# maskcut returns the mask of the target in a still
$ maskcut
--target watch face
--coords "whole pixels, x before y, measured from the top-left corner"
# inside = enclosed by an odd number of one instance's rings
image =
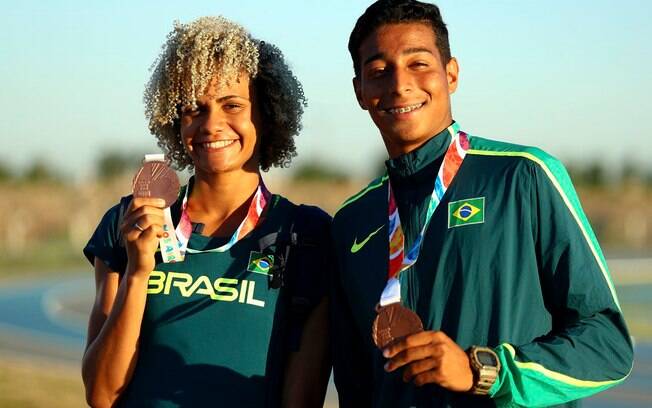
[[[493,367],[497,366],[497,362],[493,354],[485,351],[477,351],[476,354],[478,361],[483,365],[489,366],[493,366]]]

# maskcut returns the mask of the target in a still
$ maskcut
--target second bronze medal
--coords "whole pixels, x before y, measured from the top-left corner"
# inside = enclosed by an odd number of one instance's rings
[[[393,303],[386,306],[379,306],[377,310],[378,314],[375,319],[372,328],[372,337],[374,342],[378,348],[383,349],[387,346],[395,341],[416,333],[423,331],[423,325],[418,315],[411,310],[398,303]]]

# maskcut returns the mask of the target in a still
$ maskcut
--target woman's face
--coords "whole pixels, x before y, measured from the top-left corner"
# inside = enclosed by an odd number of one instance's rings
[[[254,103],[253,87],[247,74],[243,74],[230,84],[218,86],[217,78],[213,78],[204,93],[197,101],[196,109],[189,107],[182,110],[180,124],[180,134],[185,148],[192,159],[197,175],[240,171],[257,172],[259,161],[258,136],[257,129],[260,122],[260,117]]]

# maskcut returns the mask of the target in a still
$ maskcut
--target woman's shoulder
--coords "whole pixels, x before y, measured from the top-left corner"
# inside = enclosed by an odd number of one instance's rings
[[[98,224],[93,234],[86,245],[83,249],[84,254],[91,264],[94,264],[95,256],[102,260],[114,270],[119,271],[123,269],[126,264],[126,255],[123,255],[124,250],[122,246],[120,227],[123,218],[127,208],[132,198],[132,194],[123,197],[114,205],[107,210]]]
[[[301,222],[312,228],[316,229],[329,228],[332,218],[326,211],[317,206],[309,204],[297,204],[282,196],[274,193],[272,201],[273,207],[283,211],[287,217],[296,223],[297,222]]]
[[[105,213],[97,227],[99,229],[107,229],[114,230],[119,229],[120,224],[129,205],[134,195],[130,194],[131,195],[124,196],[119,199],[117,203],[110,207]]]

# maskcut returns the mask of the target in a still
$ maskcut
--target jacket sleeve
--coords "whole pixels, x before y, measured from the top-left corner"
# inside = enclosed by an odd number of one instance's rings
[[[517,406],[540,407],[559,404],[583,398],[621,383],[631,372],[633,357],[632,345],[605,260],[594,234],[580,205],[579,200],[566,171],[559,161],[539,151],[533,156],[531,195],[532,223],[541,288],[546,305],[552,316],[552,331],[526,344],[502,344],[495,349],[501,362],[500,374],[490,393],[498,406]]]
[[[352,310],[343,286],[343,281],[341,275],[342,270],[337,260],[334,265],[330,287],[331,350],[333,358],[333,368],[334,382],[338,393],[339,407],[344,408],[363,408],[372,406],[373,390],[373,382],[372,362],[354,318]]]

